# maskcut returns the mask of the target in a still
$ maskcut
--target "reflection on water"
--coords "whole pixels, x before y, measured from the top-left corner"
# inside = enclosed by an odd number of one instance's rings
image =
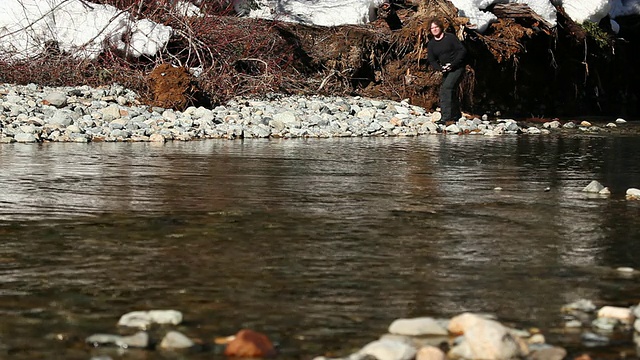
[[[638,278],[619,276],[613,269],[619,266],[640,268],[638,235],[640,203],[624,201],[625,189],[640,186],[639,146],[633,137],[516,137],[431,136],[414,138],[218,141],[175,143],[0,145],[0,347],[17,359],[61,358],[86,359],[91,351],[81,344],[84,337],[97,332],[115,332],[118,316],[131,310],[172,308],[183,311],[187,320],[179,331],[210,344],[212,337],[230,334],[245,326],[265,332],[280,344],[283,358],[309,359],[330,350],[343,355],[381,335],[394,318],[421,316],[448,317],[468,310],[494,313],[504,321],[550,329],[561,322],[560,306],[583,297],[598,303],[627,306],[638,299]],[[589,196],[579,191],[595,178],[612,190],[611,198]],[[211,358],[210,352],[189,354],[192,359]],[[130,358],[147,358],[147,353],[127,353]]]

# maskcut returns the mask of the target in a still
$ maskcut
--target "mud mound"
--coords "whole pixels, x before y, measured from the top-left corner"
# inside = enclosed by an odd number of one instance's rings
[[[194,105],[199,97],[197,88],[194,84],[194,80],[186,68],[182,67],[175,67],[168,64],[160,64],[148,75],[148,83],[152,93],[153,98],[149,101],[150,105],[169,109],[184,110],[190,105]]]

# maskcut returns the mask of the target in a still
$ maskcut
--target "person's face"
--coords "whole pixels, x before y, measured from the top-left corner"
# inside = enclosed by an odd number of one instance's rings
[[[442,33],[442,29],[436,24],[435,23],[431,23],[430,27],[430,31],[433,36],[435,37],[439,37]]]

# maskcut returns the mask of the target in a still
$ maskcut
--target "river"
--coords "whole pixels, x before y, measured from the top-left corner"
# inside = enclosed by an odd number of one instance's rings
[[[0,144],[0,353],[13,359],[86,359],[103,354],[115,359],[209,359],[220,355],[212,340],[246,327],[266,333],[279,347],[281,359],[310,359],[319,355],[345,356],[381,335],[395,318],[424,316],[451,317],[465,311],[493,313],[501,322],[521,328],[538,327],[551,343],[579,352],[597,351],[563,330],[562,306],[578,299],[588,299],[599,305],[630,306],[640,302],[639,275],[616,272],[616,267],[640,268],[640,202],[624,200],[625,189],[640,186],[640,143],[636,136],[578,134],[557,136],[426,136],[411,138],[371,138],[170,142],[166,143],[90,143]],[[182,311],[186,321],[176,329],[206,345],[201,350],[179,355],[147,350],[90,349],[82,340],[93,333],[118,333],[117,320],[127,311],[171,308]],[[609,198],[580,191],[594,179],[611,188]],[[599,350],[613,354],[623,348],[628,356],[637,356],[632,340],[625,338],[619,343]]]

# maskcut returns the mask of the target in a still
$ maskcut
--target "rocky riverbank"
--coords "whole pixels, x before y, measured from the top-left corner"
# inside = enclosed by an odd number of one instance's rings
[[[391,323],[386,334],[364,346],[360,350],[341,358],[318,356],[313,360],[364,360],[368,359],[391,360],[498,359],[526,359],[533,360],[592,359],[588,353],[579,351],[573,355],[563,347],[548,343],[542,330],[536,328],[526,329],[517,329],[504,324],[487,314],[462,313],[450,319],[426,317],[397,319]],[[247,329],[240,330],[236,335],[227,337],[216,337],[215,342],[207,344],[201,340],[192,340],[189,336],[172,328],[182,323],[183,314],[176,310],[153,310],[149,311],[136,311],[123,315],[118,322],[118,327],[129,329],[131,335],[95,334],[86,338],[85,343],[95,348],[134,348],[156,350],[161,352],[189,350],[193,353],[222,352],[229,357],[254,358],[266,358],[275,356],[278,352],[266,335]],[[633,338],[637,345],[640,328],[640,310],[638,306],[625,307],[603,306],[598,309],[591,301],[582,299],[561,308],[565,320],[563,332],[575,334],[586,348],[607,347],[618,337]],[[617,270],[632,275],[635,270],[623,268]],[[110,357],[94,357],[93,359],[110,359]]]
[[[602,127],[594,126],[586,122],[581,123],[552,121],[530,125],[510,119],[465,116],[455,124],[444,125],[436,124],[441,115],[403,101],[377,100],[358,97],[298,96],[268,95],[261,99],[237,98],[224,105],[212,109],[191,107],[181,111],[144,105],[134,92],[116,84],[106,88],[74,87],[49,88],[33,84],[23,86],[4,84],[0,86],[0,143],[79,142],[164,142],[170,140],[184,141],[206,139],[271,138],[315,138],[393,136],[414,136],[432,134],[502,135],[507,134],[546,134],[563,129],[578,129],[582,131],[597,132],[612,129],[627,122],[621,118]]]

